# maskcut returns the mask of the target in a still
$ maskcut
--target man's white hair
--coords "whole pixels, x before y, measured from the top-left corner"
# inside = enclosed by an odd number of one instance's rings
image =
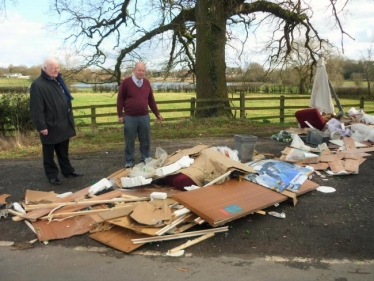
[[[58,61],[57,59],[53,57],[48,57],[50,58],[46,58],[43,63],[42,66],[43,70],[44,69],[50,65],[53,64],[57,63],[58,65]]]

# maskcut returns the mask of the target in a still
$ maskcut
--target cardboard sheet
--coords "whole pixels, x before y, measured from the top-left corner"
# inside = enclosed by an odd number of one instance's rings
[[[209,148],[206,148],[201,150],[199,154],[195,159],[194,163],[190,167],[179,170],[179,172],[184,174],[194,181],[196,185],[201,186],[205,185],[204,179],[204,175],[209,175],[216,174],[221,175],[231,170],[236,170],[241,171],[244,173],[254,173],[256,172],[253,168],[246,165],[230,158],[226,156],[220,152]]]
[[[59,195],[52,191],[48,192],[32,190],[27,189],[25,193],[25,203],[28,204],[47,203],[53,202],[58,199],[57,195]]]
[[[165,221],[170,222],[172,214],[170,209],[165,200],[154,200],[152,201],[139,203],[134,209],[130,216],[139,223],[150,226],[159,226],[164,225]]]
[[[111,229],[106,231],[99,232],[91,234],[89,237],[101,243],[126,253],[129,253],[140,247],[145,244],[134,244],[130,239],[136,239],[149,237],[148,235],[140,234],[125,228],[117,227],[116,226]]]

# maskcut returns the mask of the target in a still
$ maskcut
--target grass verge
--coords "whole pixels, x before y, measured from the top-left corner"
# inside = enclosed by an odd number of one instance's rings
[[[210,137],[231,137],[235,134],[249,134],[261,137],[268,137],[286,128],[298,126],[296,123],[273,123],[251,122],[247,120],[224,118],[208,118],[204,119],[195,119],[176,122],[156,122],[152,124],[152,139],[188,139]],[[71,139],[70,146],[70,153],[75,154],[110,150],[123,148],[124,143],[123,130],[122,126],[112,128],[99,129],[95,131],[87,131],[77,130],[77,136]],[[41,156],[41,148],[38,133],[31,133],[27,135],[22,135],[18,134],[15,136],[0,138],[0,158],[4,159],[8,158],[37,157]]]

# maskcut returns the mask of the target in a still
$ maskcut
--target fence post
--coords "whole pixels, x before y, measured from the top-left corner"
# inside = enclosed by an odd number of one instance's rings
[[[96,116],[96,109],[95,107],[91,107],[91,127],[94,131],[97,127]]]
[[[244,91],[240,91],[240,117],[241,119],[245,119],[245,98]]]
[[[364,109],[364,104],[365,98],[362,96],[360,99],[360,109]]]
[[[190,116],[191,118],[195,116],[196,104],[196,98],[192,97],[190,103]]]
[[[284,123],[285,119],[284,117],[285,111],[285,97],[286,96],[282,95],[280,97],[280,123]]]

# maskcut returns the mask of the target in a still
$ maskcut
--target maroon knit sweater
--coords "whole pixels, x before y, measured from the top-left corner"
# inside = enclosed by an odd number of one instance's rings
[[[157,118],[159,113],[154,97],[150,82],[146,79],[143,79],[143,85],[139,88],[134,82],[131,77],[126,77],[122,82],[119,88],[117,99],[117,111],[118,117],[122,117],[125,115],[136,117],[137,116],[143,116],[148,114],[148,105]]]

